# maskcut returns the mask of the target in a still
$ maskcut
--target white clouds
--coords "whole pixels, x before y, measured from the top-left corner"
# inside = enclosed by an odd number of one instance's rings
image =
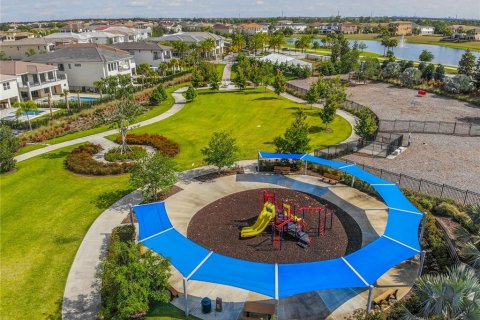
[[[49,0],[40,1],[36,0],[27,0],[13,1],[1,1],[0,20],[5,21],[26,21],[48,19],[58,19],[100,17],[199,17],[236,17],[240,14],[244,16],[279,16],[283,9],[284,16],[329,16],[336,15],[338,10],[342,16],[368,16],[372,13],[376,16],[415,16],[442,17],[458,15],[459,18],[479,18],[480,4],[477,0],[437,0],[428,2],[415,0],[323,0],[319,1],[313,0],[191,0],[78,0],[69,1]]]

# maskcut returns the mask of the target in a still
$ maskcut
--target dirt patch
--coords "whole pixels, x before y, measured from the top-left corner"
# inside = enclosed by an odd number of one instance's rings
[[[229,256],[252,261],[274,263],[283,263],[306,262],[324,260],[341,257],[357,250],[361,247],[362,240],[361,229],[353,219],[342,210],[324,200],[308,194],[288,189],[269,189],[269,192],[276,192],[277,202],[279,199],[299,207],[317,207],[324,204],[335,210],[331,229],[326,231],[325,236],[317,235],[318,215],[306,215],[307,231],[311,240],[311,244],[306,250],[297,245],[298,240],[292,236],[286,235],[281,250],[275,249],[272,244],[271,229],[267,228],[266,232],[259,236],[247,239],[241,239],[239,235],[241,228],[254,224],[261,210],[260,193],[261,189],[245,191],[233,194],[213,202],[196,213],[190,222],[187,232],[188,238],[213,251]]]

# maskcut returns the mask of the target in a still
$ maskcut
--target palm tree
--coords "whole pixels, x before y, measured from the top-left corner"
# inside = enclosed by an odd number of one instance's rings
[[[65,103],[67,110],[70,110],[68,95],[69,95],[70,91],[66,89],[64,89],[62,94],[60,95],[65,98]]]
[[[16,116],[17,118],[25,114],[26,115],[29,126],[30,132],[32,129],[31,122],[29,117],[30,113],[30,112],[34,112],[38,110],[37,104],[32,100],[28,100],[24,102],[22,102],[18,101],[14,103],[13,108],[18,108],[16,112]]]
[[[216,45],[215,40],[210,38],[208,38],[200,42],[200,47],[203,53],[205,58],[207,58],[211,52],[211,51],[215,49]]]
[[[180,41],[173,41],[172,44],[172,46],[174,50],[178,55],[181,58],[183,58],[188,49],[188,47],[187,43]]]
[[[169,63],[170,64],[170,68],[172,68],[173,74],[175,74],[177,65],[178,65],[178,59],[177,59],[173,58],[175,59],[171,59]]]
[[[166,73],[168,69],[168,67],[167,63],[161,63],[160,65],[159,63],[158,70],[161,72],[162,76],[166,76]]]
[[[246,46],[246,42],[244,37],[242,34],[238,33],[237,33],[232,36],[232,48],[234,52],[238,53]]]
[[[102,79],[93,82],[93,84],[96,89],[100,94],[100,98],[102,101],[103,97],[103,93],[106,92],[107,86],[107,84],[104,78],[100,78]]]
[[[423,307],[422,315],[426,317],[439,317],[447,319],[479,319],[480,313],[480,283],[473,269],[464,264],[460,264],[452,269],[446,274],[442,274],[436,275],[430,274],[422,276],[417,282],[417,291]]]

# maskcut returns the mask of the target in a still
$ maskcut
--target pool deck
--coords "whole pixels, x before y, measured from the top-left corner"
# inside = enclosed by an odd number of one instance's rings
[[[0,120],[15,120],[17,119],[16,115],[17,108],[7,108],[5,109],[0,109]],[[30,120],[44,116],[49,114],[50,112],[51,111],[47,108],[38,108],[38,109],[41,113],[37,115],[29,115]],[[23,115],[17,118],[21,122],[27,121],[27,116]],[[52,113],[53,113],[59,110],[61,110],[57,108],[52,108]]]

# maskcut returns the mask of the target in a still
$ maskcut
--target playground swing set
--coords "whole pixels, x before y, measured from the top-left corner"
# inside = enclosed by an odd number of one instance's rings
[[[266,190],[260,191],[260,203],[262,210],[253,226],[243,227],[240,234],[240,238],[249,238],[254,237],[264,232],[266,228],[270,225],[272,230],[271,239],[274,248],[281,250],[283,241],[285,241],[285,235],[288,234],[299,240],[297,244],[304,249],[308,248],[311,242],[307,228],[306,215],[314,216],[318,216],[317,223],[315,228],[317,237],[325,235],[326,231],[332,229],[333,219],[333,210],[324,205],[317,207],[302,207],[298,208],[295,206],[283,201],[277,201],[276,193],[270,193]]]

